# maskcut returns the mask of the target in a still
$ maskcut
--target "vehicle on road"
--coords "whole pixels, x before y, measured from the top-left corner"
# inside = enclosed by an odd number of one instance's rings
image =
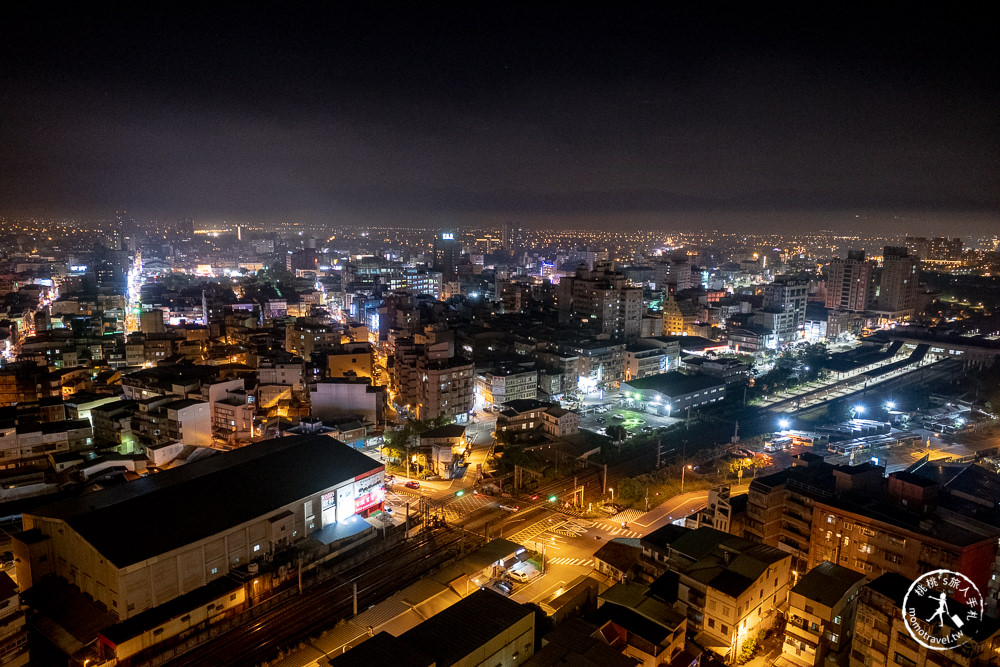
[[[623,510],[623,506],[619,504],[615,503],[605,503],[601,508],[602,511],[610,515],[614,515],[617,514]]]
[[[412,480],[405,483],[405,487],[411,489],[419,489],[420,487],[420,483],[416,481]]]
[[[613,415],[612,414],[612,419],[619,420],[623,420],[624,418],[625,417],[621,414],[617,413]]]
[[[528,574],[523,571],[519,570],[509,570],[508,574],[514,581],[521,582],[528,582],[529,578]]]
[[[602,417],[597,417],[595,421],[600,424],[604,424],[607,422],[606,418]]]
[[[499,505],[500,509],[505,511],[514,512],[518,511],[519,507],[518,506],[510,505]]]

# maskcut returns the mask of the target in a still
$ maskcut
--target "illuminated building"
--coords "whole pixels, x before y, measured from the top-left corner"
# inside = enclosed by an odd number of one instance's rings
[[[875,264],[871,261],[866,261],[864,251],[850,251],[846,259],[836,258],[830,262],[827,284],[826,308],[854,311],[864,311],[873,306],[875,295]]]
[[[14,536],[18,580],[25,590],[47,575],[60,576],[124,621],[193,591],[310,536],[331,540],[348,537],[337,533],[336,526],[357,521],[359,531],[372,528],[354,515],[365,516],[384,501],[383,468],[369,457],[325,435],[307,435],[263,441],[87,496],[87,502],[70,499],[23,514],[24,531]]]

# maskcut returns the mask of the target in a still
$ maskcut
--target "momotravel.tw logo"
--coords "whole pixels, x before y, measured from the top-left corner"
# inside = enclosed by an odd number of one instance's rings
[[[966,576],[961,573],[945,569],[939,569],[925,574],[913,581],[904,597],[902,611],[907,630],[913,639],[926,648],[933,650],[947,650],[956,648],[973,636],[983,616],[984,607],[983,598],[977,586]]]

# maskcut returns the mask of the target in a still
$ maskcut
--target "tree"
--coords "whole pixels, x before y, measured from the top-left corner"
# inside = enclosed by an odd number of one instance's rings
[[[625,441],[628,436],[628,433],[624,426],[615,424],[607,427],[606,432],[607,435],[614,443],[619,444]]]

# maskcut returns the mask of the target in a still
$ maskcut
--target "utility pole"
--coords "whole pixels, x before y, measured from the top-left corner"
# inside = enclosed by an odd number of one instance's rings
[[[607,491],[607,464],[603,464],[603,482],[604,492],[606,495]]]
[[[352,594],[353,602],[353,615],[357,617],[358,611],[358,599],[357,584],[355,581],[352,586],[353,590],[353,596]]]
[[[662,442],[662,435],[658,439],[656,465],[656,469],[659,469],[661,464]]]

